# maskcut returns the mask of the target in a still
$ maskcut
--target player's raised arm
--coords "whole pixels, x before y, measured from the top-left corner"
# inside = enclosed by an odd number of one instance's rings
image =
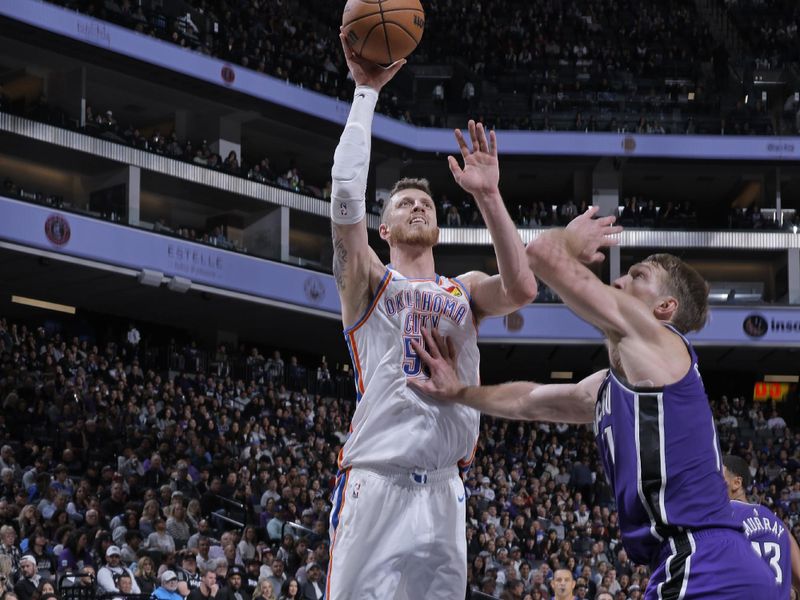
[[[471,150],[460,130],[454,131],[464,164],[463,169],[455,157],[449,155],[448,163],[454,178],[460,187],[473,196],[491,235],[498,263],[499,275],[491,277],[483,273],[473,272],[465,274],[462,278],[472,297],[473,309],[478,317],[507,314],[529,303],[536,297],[537,289],[536,279],[528,266],[524,246],[515,226],[508,213],[499,190],[499,166],[496,133],[490,130],[488,140],[483,124],[469,120],[468,131],[471,141]]]
[[[334,254],[333,261],[333,272],[342,303],[342,316],[345,327],[352,325],[363,311],[368,303],[372,289],[382,277],[383,266],[374,251],[369,247],[365,217],[366,213],[366,190],[370,159],[372,119],[380,90],[396,74],[406,61],[400,60],[385,68],[360,58],[350,48],[342,34],[340,38],[347,63],[356,85],[353,102],[346,125],[335,152],[332,173],[331,213]]]
[[[513,382],[492,386],[466,386],[458,378],[455,368],[456,351],[449,339],[445,340],[435,331],[422,330],[427,349],[416,342],[412,342],[413,347],[430,372],[429,380],[409,379],[408,384],[427,395],[440,400],[454,401],[474,408],[486,414],[504,418],[578,424],[591,423],[594,419],[595,398],[607,371],[600,371],[575,384],[539,384],[532,382]]]

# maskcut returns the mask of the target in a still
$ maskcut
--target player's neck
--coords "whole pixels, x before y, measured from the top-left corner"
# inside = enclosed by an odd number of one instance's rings
[[[433,279],[436,275],[432,248],[426,247],[402,245],[390,247],[390,259],[392,267],[404,276],[410,279]]]
[[[735,495],[733,499],[741,502],[748,503],[748,499],[746,495],[742,492]]]

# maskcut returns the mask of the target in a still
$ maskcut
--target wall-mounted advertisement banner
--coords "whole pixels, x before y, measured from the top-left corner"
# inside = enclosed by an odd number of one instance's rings
[[[168,276],[179,276],[197,283],[284,303],[299,310],[310,309],[337,318],[340,314],[340,304],[333,276],[224,250],[130,227],[6,198],[0,197],[0,240],[135,270],[150,269]],[[800,346],[800,308],[763,306],[737,307],[717,306],[712,308],[708,325],[701,332],[688,336],[697,345],[782,346]],[[559,304],[532,304],[509,316],[484,320],[480,327],[480,342],[485,343],[591,344],[603,342],[600,332],[573,314],[566,306]]]
[[[696,345],[719,346],[800,346],[800,307],[777,307],[760,305],[751,307],[745,306],[736,307],[716,306],[711,307],[708,323],[702,331],[690,334],[688,338]],[[576,316],[563,304],[534,304],[506,317],[488,319],[481,324],[480,337],[482,342],[515,343],[538,343],[542,340],[548,340],[552,343],[600,343],[603,338],[599,331]]]
[[[135,270],[148,269],[160,272],[167,276],[179,276],[206,285],[329,313],[337,317],[340,313],[340,302],[333,278],[329,275],[216,248],[138,229],[0,197],[0,239],[28,246]]]
[[[35,27],[129,57],[336,123],[345,123],[350,104],[299,87],[243,67],[227,63],[152,37],[37,0],[0,0],[0,14]],[[625,156],[733,160],[766,160],[791,161],[800,159],[800,139],[790,137],[759,137],[609,134],[595,133],[502,131],[502,150],[506,154],[578,156]],[[421,152],[453,152],[453,139],[451,130],[416,127],[376,114],[372,135],[386,141]]]

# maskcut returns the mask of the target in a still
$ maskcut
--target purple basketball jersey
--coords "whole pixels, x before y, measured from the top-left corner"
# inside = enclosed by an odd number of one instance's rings
[[[721,461],[716,431],[708,400],[697,365],[697,357],[688,341],[681,336],[691,356],[691,367],[680,381],[661,388],[637,388],[610,370],[599,391],[596,403],[595,436],[606,474],[615,496],[624,547],[633,561],[655,567],[665,541],[683,530],[726,528],[740,530],[741,525],[733,518],[721,469]],[[680,336],[673,327],[668,328]]]
[[[789,537],[790,533],[786,528],[783,522],[769,509],[761,505],[742,502],[734,500],[730,502],[736,521],[740,523],[755,552],[768,564],[774,576],[776,585],[780,588],[779,598],[790,599],[791,587],[791,550]]]

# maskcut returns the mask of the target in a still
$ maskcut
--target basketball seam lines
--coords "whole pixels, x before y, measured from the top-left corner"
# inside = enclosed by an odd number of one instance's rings
[[[397,27],[409,36],[415,43],[419,44],[419,40],[412,35],[406,28],[399,24],[395,22],[389,22],[389,25],[392,25]],[[384,25],[386,25],[385,22]]]
[[[372,34],[374,30],[382,25],[382,22],[374,25],[368,30],[365,36],[363,41],[362,41],[359,53],[360,55],[363,51],[364,47],[366,44],[370,35]]]
[[[408,11],[420,13],[424,16],[424,10],[416,9],[396,8],[383,10],[383,13],[379,12],[376,12],[365,15],[360,16],[355,18],[343,25],[343,27],[347,27],[354,23],[367,18],[385,13],[395,12],[402,11]]]
[[[384,18],[384,11],[381,3],[379,3],[379,7],[381,19],[381,24],[383,25],[384,37],[386,45],[389,65],[394,62],[392,55],[391,48],[389,40],[388,32],[386,28],[386,24]]]

